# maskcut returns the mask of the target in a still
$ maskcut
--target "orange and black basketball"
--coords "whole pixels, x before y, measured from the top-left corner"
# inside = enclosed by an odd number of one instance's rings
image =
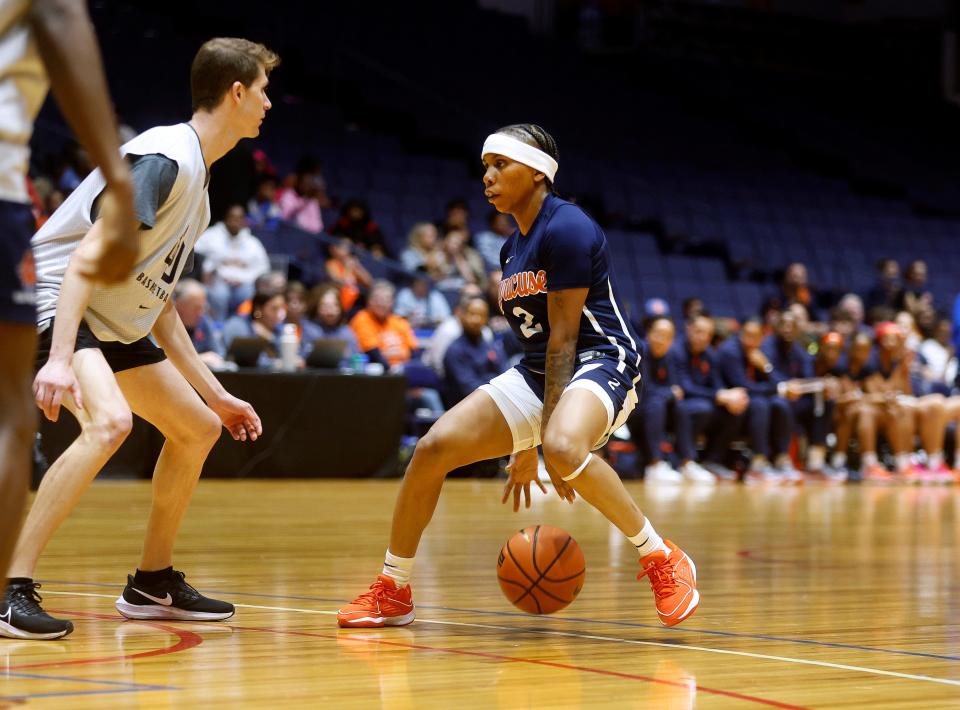
[[[548,525],[537,525],[522,529],[510,538],[502,548],[497,563],[498,581],[504,594],[510,602],[523,611],[533,614],[550,614],[565,608],[573,601],[582,589],[585,576],[585,560],[581,549],[575,540],[564,530]]]

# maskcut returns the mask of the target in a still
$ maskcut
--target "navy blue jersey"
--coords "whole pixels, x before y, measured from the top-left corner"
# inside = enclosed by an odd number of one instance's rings
[[[589,288],[581,317],[577,348],[578,357],[592,352],[618,361],[617,370],[637,374],[640,361],[636,339],[629,330],[614,296],[608,243],[600,227],[577,206],[552,195],[548,195],[528,234],[523,236],[517,229],[507,240],[501,250],[502,278],[499,289],[499,306],[523,348],[523,365],[535,372],[544,373],[549,328],[547,304],[548,288],[555,291],[578,288]]]

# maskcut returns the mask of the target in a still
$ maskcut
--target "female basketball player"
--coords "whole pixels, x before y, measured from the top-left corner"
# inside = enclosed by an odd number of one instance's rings
[[[400,488],[384,569],[370,589],[338,612],[338,623],[346,628],[409,624],[416,618],[409,581],[419,540],[434,511],[445,476],[450,470],[481,460],[515,454],[504,498],[513,490],[517,504],[522,489],[529,505],[529,486],[536,474],[536,447],[541,444],[547,469],[558,495],[572,503],[577,493],[599,510],[638,548],[642,572],[652,584],[661,623],[673,626],[692,614],[699,602],[695,568],[690,558],[672,543],[661,538],[640,511],[611,467],[593,454],[625,420],[636,403],[640,356],[611,289],[610,257],[605,237],[598,225],[578,207],[557,197],[551,189],[558,166],[558,150],[553,138],[537,125],[522,124],[505,127],[488,137],[482,150],[485,195],[498,211],[512,215],[519,227],[501,249],[500,309],[525,348],[522,362],[472,393],[443,416],[419,442]]]

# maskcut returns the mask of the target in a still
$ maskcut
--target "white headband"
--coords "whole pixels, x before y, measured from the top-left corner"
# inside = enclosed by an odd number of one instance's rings
[[[530,167],[544,174],[552,183],[559,166],[557,161],[546,153],[537,148],[517,139],[501,133],[494,133],[487,137],[483,146],[481,157],[488,154],[496,154],[505,156]]]

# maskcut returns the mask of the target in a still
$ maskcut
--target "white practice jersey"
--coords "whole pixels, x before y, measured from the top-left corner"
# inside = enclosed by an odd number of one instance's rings
[[[27,19],[31,0],[0,0],[0,200],[23,203],[29,202],[25,179],[29,163],[29,144],[34,120],[42,105],[48,91],[48,79]]]
[[[154,227],[139,229],[140,255],[132,273],[125,281],[111,285],[96,285],[83,318],[96,337],[103,341],[130,343],[145,337],[149,333],[170,297],[197,239],[210,223],[210,211],[207,190],[207,173],[198,137],[190,125],[184,123],[149,129],[121,147],[122,155],[141,156],[160,154],[177,163],[178,172],[169,196],[158,209]],[[31,240],[36,264],[38,320],[41,324],[54,317],[63,278],[72,253],[92,226],[91,215],[95,200],[105,188],[105,181],[99,169],[91,173],[54,213]]]

